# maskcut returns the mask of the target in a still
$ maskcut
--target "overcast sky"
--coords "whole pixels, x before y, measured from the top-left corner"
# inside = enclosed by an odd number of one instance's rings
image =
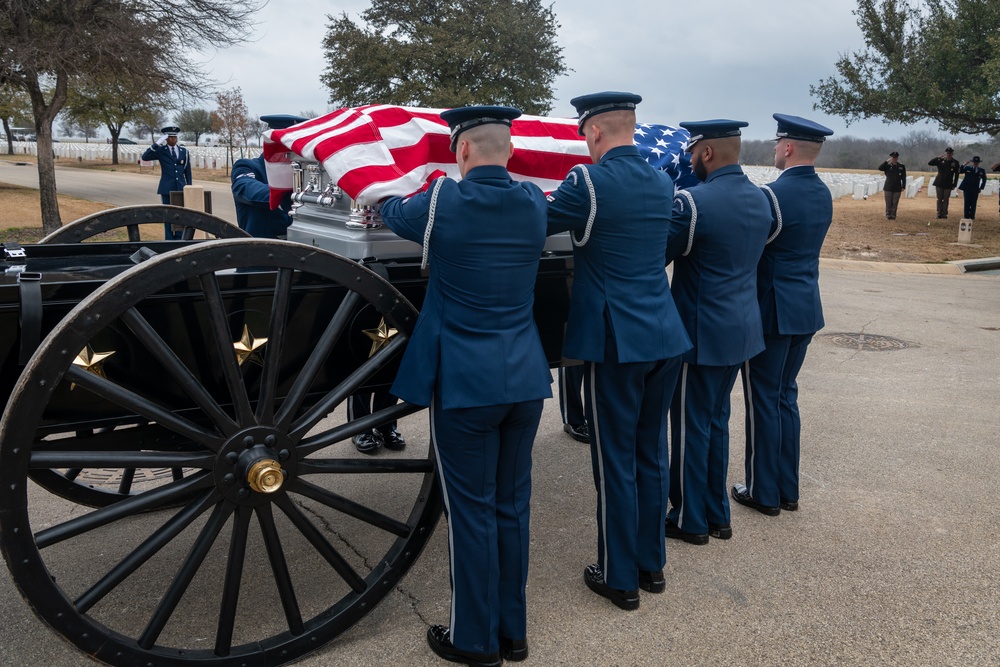
[[[609,1],[605,0],[555,0],[552,4],[560,26],[557,40],[572,71],[555,81],[553,116],[576,117],[569,100],[577,95],[605,90],[626,90],[644,96],[637,113],[640,121],[677,125],[679,121],[729,117],[750,122],[743,136],[758,139],[773,138],[774,124],[770,114],[780,112],[809,117],[830,127],[838,135],[897,138],[915,129],[938,131],[935,125],[902,126],[870,119],[847,126],[842,119],[813,110],[809,86],[835,74],[835,62],[841,54],[862,49],[863,40],[854,15],[856,0],[704,0],[697,2],[670,0]],[[253,42],[207,55],[205,69],[225,88],[240,86],[251,115],[307,111],[328,112],[327,91],[318,80],[325,67],[322,46],[330,16],[345,12],[357,22],[370,0],[272,0],[259,14]]]

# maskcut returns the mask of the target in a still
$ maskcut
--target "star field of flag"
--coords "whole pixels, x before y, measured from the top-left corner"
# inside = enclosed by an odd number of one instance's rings
[[[684,188],[698,182],[692,171],[689,157],[685,150],[690,135],[686,129],[658,124],[641,123],[636,125],[634,143],[642,156],[649,164],[668,173],[674,181],[677,187]]]

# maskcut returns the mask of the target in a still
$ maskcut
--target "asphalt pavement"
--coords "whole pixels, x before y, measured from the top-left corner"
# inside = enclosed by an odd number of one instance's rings
[[[802,430],[801,509],[769,518],[737,504],[732,509],[733,539],[697,546],[668,540],[665,594],[643,594],[640,610],[625,613],[587,590],[582,581],[583,568],[596,559],[595,496],[588,449],[563,434],[555,398],[547,402],[534,449],[531,562],[528,591],[530,655],[524,666],[755,665],[1000,665],[1000,544],[993,531],[1000,522],[998,387],[1000,380],[1000,278],[994,276],[903,272],[867,264],[824,262],[820,274],[827,326],[814,340],[799,378]],[[307,667],[436,666],[446,664],[431,653],[423,637],[429,624],[448,623],[449,598],[446,531],[442,520],[423,554],[402,581],[372,613],[338,639],[298,663]],[[37,620],[3,569],[0,582],[0,665],[70,667],[93,664]],[[739,384],[733,394],[730,484],[743,481],[743,402]],[[178,619],[179,632],[211,637],[214,602]],[[428,445],[426,417],[419,414],[400,423],[412,450]],[[88,553],[72,554],[67,567],[88,568]],[[11,168],[0,161],[0,182]],[[387,492],[373,484],[370,494]]]

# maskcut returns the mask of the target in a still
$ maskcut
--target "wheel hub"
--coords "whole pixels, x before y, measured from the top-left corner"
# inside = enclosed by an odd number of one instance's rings
[[[279,490],[284,481],[284,473],[279,463],[272,459],[267,458],[258,460],[251,465],[247,474],[247,482],[252,490],[259,493],[272,493]]]
[[[294,448],[287,436],[275,429],[267,427],[255,426],[239,432],[229,439],[218,455],[216,470],[216,482],[219,489],[227,498],[242,505],[257,505],[270,501],[274,494],[282,491],[289,479],[294,476],[295,464]]]

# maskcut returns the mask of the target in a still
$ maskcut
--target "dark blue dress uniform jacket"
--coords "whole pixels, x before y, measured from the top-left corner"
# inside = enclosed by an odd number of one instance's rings
[[[270,206],[270,195],[264,158],[260,155],[258,158],[237,160],[234,164],[231,173],[232,190],[234,198],[238,223],[240,227],[252,236],[262,238],[277,238],[285,235],[291,220],[287,211],[289,203],[283,202],[279,208],[272,210]]]
[[[685,197],[680,195],[674,199],[674,213],[666,261],[675,261],[671,293],[695,347],[681,358],[684,363],[712,366],[731,366],[740,364],[764,349],[756,285],[754,275],[771,223],[771,214],[764,193],[747,179],[739,165],[730,165],[712,172],[704,183],[687,191],[694,200],[697,208],[697,218],[692,222],[691,208]]]
[[[159,160],[161,167],[161,175],[156,194],[167,195],[173,191],[183,191],[185,185],[192,185],[192,172],[188,152],[184,147],[177,145],[178,153],[178,159],[174,158],[170,147],[165,145],[153,144],[140,156],[143,161]]]
[[[766,246],[758,266],[757,287],[764,335],[786,335],[811,334],[823,328],[824,322],[819,286],[819,254],[832,220],[833,207],[829,189],[817,176],[813,166],[798,166],[787,169],[769,186],[778,199],[782,217],[782,227],[776,238]]]
[[[596,214],[591,236],[586,244],[575,248],[574,280],[563,353],[568,358],[597,362],[604,362],[606,324],[613,331],[619,363],[658,361],[674,357],[689,349],[691,344],[672,299],[663,297],[670,289],[664,266],[663,249],[666,245],[671,215],[670,204],[673,193],[673,183],[667,174],[650,168],[633,145],[610,149],[588,172],[597,193]],[[548,215],[550,234],[570,230],[579,241],[586,228],[586,217],[581,218],[580,211],[590,211],[589,192],[582,170],[574,168],[551,198]],[[648,243],[638,244],[635,239],[646,239]]]
[[[546,197],[535,184],[512,181],[505,167],[484,166],[471,169],[462,181],[445,180],[438,196],[429,252],[430,275],[425,300],[391,392],[407,402],[428,406],[438,387],[442,409],[500,405],[551,397],[551,375],[533,316],[534,285],[545,236]],[[381,207],[382,220],[399,236],[423,244],[432,190],[407,198],[389,198]],[[520,268],[524,271],[490,271],[491,267]],[[520,276],[514,283],[501,276]]]

